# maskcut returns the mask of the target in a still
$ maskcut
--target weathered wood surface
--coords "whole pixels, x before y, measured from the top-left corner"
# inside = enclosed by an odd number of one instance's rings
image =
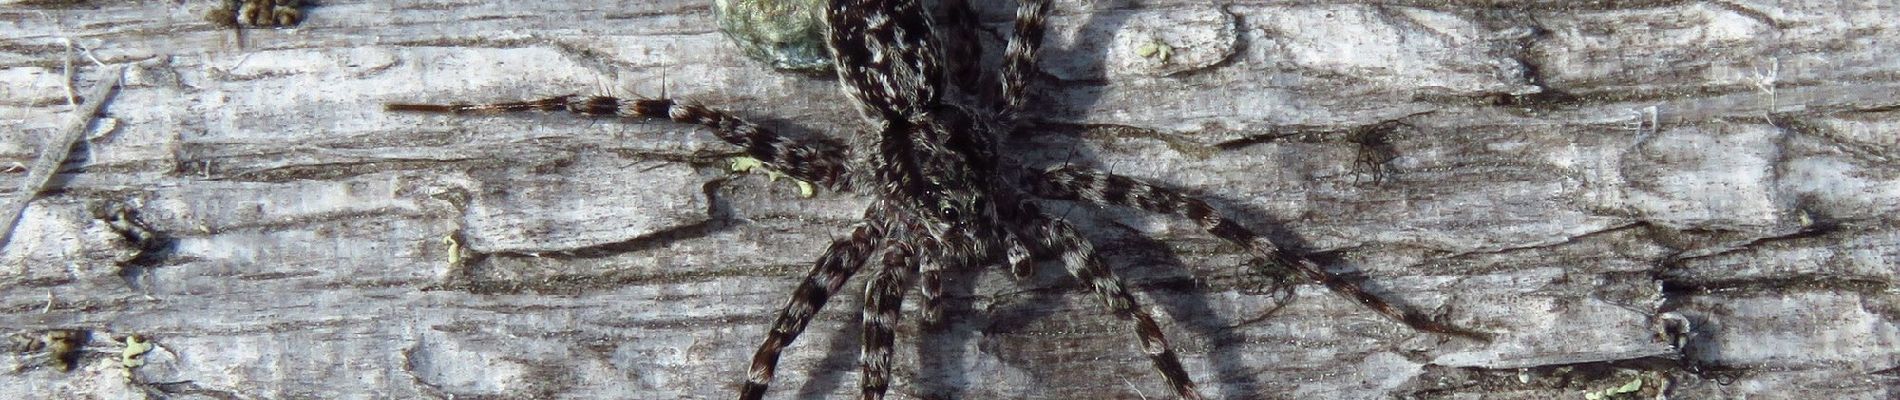
[[[1072,211],[1161,317],[1193,375],[1211,398],[1575,398],[1640,380],[1642,398],[1665,389],[1671,398],[1893,398],[1896,394],[1900,178],[1900,15],[1890,1],[1674,2],[1319,2],[1154,0],[1138,4],[1059,1],[1037,95],[1039,130],[1015,145],[1027,160],[1078,162],[1204,192],[1247,224],[1334,260],[1337,271],[1364,275],[1376,292],[1498,336],[1487,343],[1416,333],[1307,284],[1286,286],[1184,221],[1120,211]],[[0,386],[5,398],[729,398],[769,320],[820,249],[852,221],[865,199],[835,192],[801,199],[792,185],[724,171],[731,149],[701,130],[669,124],[581,120],[565,116],[455,117],[383,113],[384,101],[492,101],[570,93],[665,94],[728,108],[797,135],[850,135],[860,126],[831,80],[773,72],[739,55],[712,27],[708,1],[330,1],[296,29],[231,31],[202,21],[210,2],[38,1],[0,5],[0,183],[11,191],[57,128],[68,107],[61,70],[68,39],[107,63],[138,63],[65,173],[29,208],[0,257],[0,329],[30,335],[54,328],[92,331],[91,351],[72,372],[58,371],[36,353],[10,353]],[[1120,324],[1055,271],[1022,283],[997,273],[961,277],[947,330],[903,329],[897,398],[1165,398],[1167,391]],[[843,398],[855,392],[857,295],[838,297],[787,356],[772,398]],[[101,216],[124,209],[170,241],[141,256]],[[126,374],[106,338],[146,334],[162,347]],[[978,1],[981,16],[997,33],[1006,30],[1009,2]],[[76,90],[82,94],[104,69],[80,58]],[[1136,51],[1157,40],[1175,49],[1166,63]]]

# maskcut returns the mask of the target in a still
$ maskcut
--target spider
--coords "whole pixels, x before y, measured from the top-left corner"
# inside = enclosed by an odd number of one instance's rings
[[[831,0],[824,15],[828,28],[827,41],[842,88],[868,125],[844,150],[823,146],[821,142],[786,138],[721,110],[662,98],[643,99],[569,95],[536,100],[485,104],[387,104],[389,111],[445,113],[564,112],[589,117],[668,120],[710,128],[716,136],[778,172],[837,191],[852,191],[875,198],[848,234],[828,246],[782,308],[753,357],[738,399],[761,399],[775,375],[779,357],[851,276],[868,269],[864,290],[859,388],[863,399],[882,399],[889,387],[895,329],[904,295],[914,286],[922,293],[924,322],[941,322],[945,270],[1006,265],[1018,277],[1030,277],[1039,263],[1053,258],[1100,299],[1114,316],[1129,323],[1140,349],[1181,399],[1202,398],[1156,322],[1099,257],[1094,246],[1062,219],[1039,210],[1038,202],[1050,200],[1125,207],[1189,218],[1210,234],[1243,247],[1258,257],[1296,270],[1305,277],[1372,310],[1419,330],[1465,336],[1481,336],[1392,305],[1362,290],[1356,282],[1330,274],[1311,258],[1287,251],[1227,218],[1203,201],[1179,191],[1135,179],[1072,166],[1031,167],[998,152],[997,143],[1013,133],[1026,101],[1026,93],[1049,6],[1049,0],[1020,0],[1003,59],[999,89],[973,95],[989,105],[966,105],[946,100],[946,80],[973,86],[963,66],[946,66],[946,53],[972,50],[973,44],[941,41],[932,18],[919,0]],[[960,0],[945,0],[952,23],[970,23],[967,10]]]

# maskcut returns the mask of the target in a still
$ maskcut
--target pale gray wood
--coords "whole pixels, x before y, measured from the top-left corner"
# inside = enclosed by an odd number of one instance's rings
[[[1161,0],[1137,3],[1058,2],[1034,111],[1041,128],[1016,144],[1030,161],[1082,163],[1205,193],[1248,225],[1335,260],[1337,271],[1364,274],[1375,292],[1498,336],[1488,343],[1417,333],[1306,284],[1280,288],[1241,254],[1183,221],[1122,211],[1073,213],[1160,316],[1189,369],[1210,398],[1577,398],[1640,379],[1644,399],[1666,384],[1671,398],[1891,398],[1896,395],[1899,209],[1900,18],[1886,1],[1680,2],[1310,2]],[[74,372],[55,371],[28,353],[11,354],[0,393],[19,398],[730,398],[768,322],[824,244],[845,232],[866,199],[836,192],[802,199],[792,184],[726,172],[727,146],[697,128],[548,116],[460,117],[384,113],[383,102],[495,101],[570,93],[675,96],[733,110],[795,135],[843,137],[862,127],[830,79],[773,72],[743,57],[714,30],[707,1],[335,1],[323,1],[297,29],[232,31],[202,21],[212,2],[14,2],[0,7],[1,187],[16,188],[30,162],[67,112],[60,67],[68,39],[110,63],[137,63],[104,113],[112,129],[90,140],[49,193],[33,202],[0,257],[0,328],[27,335],[50,329],[90,330],[97,339]],[[1120,324],[1053,270],[1024,283],[996,273],[960,277],[947,330],[903,329],[896,398],[1167,398],[1167,391]],[[855,393],[856,292],[838,297],[786,357],[771,398],[839,398]],[[173,245],[144,259],[101,218],[112,209],[130,209]],[[106,338],[145,334],[161,346],[127,374]],[[1010,2],[979,1],[980,15],[1001,33]],[[81,93],[105,70],[78,61]],[[1137,51],[1156,41],[1174,48],[1167,62]],[[1382,132],[1386,147],[1354,144],[1366,131]]]

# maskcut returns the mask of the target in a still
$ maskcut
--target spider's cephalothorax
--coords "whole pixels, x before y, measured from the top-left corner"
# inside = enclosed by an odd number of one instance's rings
[[[488,104],[390,104],[389,110],[444,113],[483,112],[562,111],[590,117],[653,118],[707,126],[720,138],[781,173],[835,190],[853,191],[876,198],[852,232],[828,247],[782,309],[753,358],[739,399],[760,399],[774,377],[779,356],[807,326],[816,312],[858,271],[869,268],[864,293],[861,391],[863,399],[881,399],[888,388],[896,322],[904,294],[915,285],[923,295],[925,321],[939,320],[943,271],[954,268],[976,268],[1006,264],[1019,276],[1028,276],[1039,259],[1054,258],[1101,299],[1113,315],[1130,323],[1142,350],[1181,398],[1200,399],[1195,386],[1154,321],[1076,230],[1060,218],[1042,213],[1035,202],[1053,200],[1126,207],[1187,217],[1215,236],[1244,247],[1258,257],[1289,268],[1377,312],[1421,330],[1480,337],[1392,305],[1327,272],[1310,258],[1286,251],[1223,216],[1200,199],[1131,178],[1067,166],[1029,169],[998,153],[995,143],[1010,133],[1026,99],[1025,89],[1042,33],[1048,0],[1021,0],[1000,75],[1001,87],[988,107],[967,107],[945,103],[946,80],[968,79],[967,68],[947,73],[942,52],[970,49],[968,42],[946,49],[919,0],[832,0],[826,13],[827,39],[844,90],[870,125],[852,140],[847,153],[788,139],[726,113],[703,106],[679,104],[671,100],[565,96],[539,100]],[[971,24],[960,0],[943,0],[954,23]]]

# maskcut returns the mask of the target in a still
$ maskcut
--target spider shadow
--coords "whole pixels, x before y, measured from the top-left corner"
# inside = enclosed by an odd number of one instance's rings
[[[801,399],[825,399],[844,385],[849,376],[856,374],[862,333],[855,325],[861,324],[862,320],[861,313],[863,302],[860,296],[834,296],[833,301],[825,308],[848,310],[859,318],[851,318],[852,322],[831,337],[828,348],[823,351],[824,356],[792,398]],[[840,292],[850,292],[852,288],[861,288],[863,284],[861,277],[853,277]]]
[[[1266,275],[1276,286],[1263,295],[1279,295],[1278,306],[1241,321],[1225,321],[1210,304],[1208,294],[1188,270],[1171,272],[1150,267],[1130,268],[1140,264],[1181,267],[1185,265],[1168,246],[1114,220],[1145,213],[1137,210],[1107,209],[1073,203],[1074,210],[1062,212],[1063,207],[1045,207],[1055,218],[1079,217],[1078,225],[1103,252],[1119,256],[1134,255],[1134,261],[1104,260],[1138,290],[1149,294],[1149,302],[1165,310],[1180,326],[1204,343],[1205,352],[1196,355],[1207,358],[1212,376],[1200,384],[1219,392],[1214,398],[1257,399],[1270,389],[1258,380],[1243,354],[1246,339],[1236,327],[1267,319],[1292,299],[1290,286],[1309,283],[1292,271],[1249,257],[1252,263],[1240,266],[1254,268],[1245,275]],[[1069,51],[1061,54],[1084,60],[1096,65],[1082,67],[1061,79],[1045,75],[1031,86],[1051,87],[1031,102],[1058,102],[1052,125],[1086,124],[1082,110],[1096,109],[1108,92],[1107,45],[1099,52]],[[1031,118],[1004,142],[1007,149],[1039,149],[1010,155],[1032,171],[1044,167],[1069,164],[1098,168],[1114,174],[1113,165],[1105,165],[1094,148],[1081,135],[1048,133]],[[1301,252],[1307,244],[1264,212],[1217,196],[1197,195],[1239,222],[1291,252]],[[985,334],[1020,329],[1022,323],[1048,317],[1055,308],[1041,306],[1073,293],[1041,290],[1019,305],[992,310]],[[1118,32],[1134,14],[1128,7],[1133,2],[1112,0],[1089,11],[1078,31],[1088,33]],[[932,343],[924,348],[945,350],[952,354],[922,359],[962,359],[972,328],[947,331],[942,344]],[[1339,270],[1340,260],[1330,254],[1306,254],[1348,277],[1359,274],[1358,269]],[[1051,274],[1067,276],[1059,267],[1043,267],[1040,280]],[[969,377],[949,376],[940,378],[965,388]],[[1375,294],[1383,294],[1375,284],[1364,288]],[[936,371],[962,372],[957,368],[931,368]],[[1042,54],[1054,55],[1053,43]],[[1107,40],[1099,37],[1083,37],[1076,40]],[[1197,362],[1184,354],[1184,364]],[[1172,338],[1177,345],[1192,341]],[[1106,240],[1118,246],[1110,251]],[[1035,371],[1033,364],[1023,369]]]
[[[1063,201],[1045,201],[1045,212],[1074,221],[1105,254],[1105,260],[1136,253],[1135,262],[1108,261],[1111,267],[1136,286],[1149,293],[1155,305],[1163,308],[1187,330],[1205,340],[1213,377],[1202,388],[1218,387],[1218,398],[1257,399],[1272,389],[1256,378],[1250,365],[1239,355],[1248,348],[1237,328],[1269,319],[1282,307],[1294,300],[1291,287],[1311,283],[1290,269],[1248,255],[1249,263],[1234,266],[1250,268],[1241,279],[1256,278],[1270,282],[1271,288],[1258,291],[1241,289],[1243,294],[1281,296],[1277,306],[1259,315],[1238,316],[1240,320],[1224,321],[1217,317],[1202,286],[1182,283],[1194,281],[1191,276],[1178,278],[1151,267],[1133,267],[1140,264],[1183,266],[1177,255],[1166,245],[1118,221],[1136,220],[1148,212],[1118,207],[1102,207]],[[1227,197],[1195,193],[1189,188],[1180,188],[1213,205],[1225,215],[1290,252],[1305,255],[1336,274],[1361,283],[1361,288],[1401,308],[1416,309],[1414,305],[1392,298],[1379,284],[1361,279],[1364,273],[1332,252],[1310,252],[1308,244],[1271,214]],[[1017,141],[1032,142],[1015,148],[1065,149],[1060,154],[1048,151],[1030,155],[1028,165],[1056,165],[1069,164],[1104,169],[1112,173],[1112,166],[1099,162],[1084,137],[1076,135],[1045,135]],[[1187,235],[1211,238],[1208,234],[1197,230]],[[1174,273],[1193,275],[1193,270]],[[1195,362],[1184,357],[1183,363]],[[1235,246],[1223,241],[1221,246]],[[1167,291],[1166,297],[1156,291]]]
[[[941,375],[924,380],[942,386],[924,398],[959,398],[961,389],[970,387],[971,380],[958,365],[943,365],[944,360],[966,360],[970,340],[1023,329],[1025,322],[1043,320],[1059,309],[1045,305],[1058,304],[1077,294],[1067,290],[1028,290],[1025,301],[999,306],[982,314],[969,309],[973,280],[962,276],[947,279],[946,293],[953,294],[944,311],[961,317],[945,329],[925,332],[919,348],[940,353],[919,356],[923,371],[939,371]],[[1128,269],[1127,262],[1104,260],[1134,285],[1167,292],[1151,292],[1149,297],[1206,346],[1221,397],[1243,399],[1258,397],[1251,395],[1259,385],[1238,353],[1242,340],[1226,321],[1220,321],[1191,273],[1159,272],[1152,268]],[[1031,102],[1061,102],[1060,109],[1087,110],[1101,102],[1108,80],[1106,64],[1108,45],[1092,51],[1087,44],[1063,49],[1047,43],[1042,59],[1052,56],[1072,58],[1066,80],[1041,91],[1050,95],[1036,96]],[[1184,265],[1166,246],[1126,226],[1100,218],[1105,212],[1083,212],[1092,218],[1079,225],[1093,243],[1104,243],[1102,233],[1112,233],[1117,244],[1134,244],[1133,252],[1142,254],[1138,263],[1178,267]],[[1030,135],[1018,133],[1005,138],[1005,142],[1046,142],[1049,136],[1061,136],[1055,140],[1062,143],[1044,149],[1061,149],[1067,154],[1016,155],[1022,166],[1038,167],[1066,163],[1097,165],[1095,155],[1078,137],[1063,135]],[[1134,15],[1126,1],[1115,1],[1089,9],[1077,31],[1097,35],[1120,31]],[[1063,270],[1046,261],[1030,284],[1058,278],[1067,287],[1082,287]],[[1032,87],[1045,86],[1062,79],[1040,73]],[[1066,219],[1073,209],[1050,216]],[[1033,372],[1041,369],[1032,364],[1019,369]],[[989,351],[995,345],[987,341],[979,351]],[[1087,302],[1096,302],[1093,295],[1082,294]],[[1117,332],[1133,341],[1132,332]],[[1041,64],[1037,71],[1057,65]],[[1102,39],[1086,36],[1078,41]],[[997,46],[985,46],[985,50],[1001,49]],[[1185,338],[1176,338],[1175,343],[1186,343]],[[1009,145],[1004,148],[1035,148]],[[1124,251],[1104,251],[1116,254]]]
[[[962,390],[972,383],[964,368],[956,362],[968,358],[966,350],[971,340],[982,333],[983,329],[991,324],[992,316],[987,312],[981,312],[972,306],[976,298],[974,294],[978,277],[988,272],[992,266],[977,268],[947,269],[944,278],[943,321],[936,325],[922,324],[917,347],[918,371],[911,387],[919,392],[916,397],[927,399],[954,399],[962,397]]]
[[[1029,322],[1043,320],[1061,310],[1050,305],[1071,301],[1098,302],[1092,294],[1070,290],[1049,290],[1085,287],[1060,267],[1056,261],[1041,261],[1033,278],[1015,280],[1023,288],[1022,300],[1005,304],[992,301],[990,310],[973,310],[976,275],[993,272],[1007,274],[1007,267],[973,269],[951,269],[945,280],[945,303],[946,325],[927,330],[921,335],[918,350],[932,354],[919,354],[920,369],[934,374],[923,380],[924,398],[960,398],[974,382],[966,374],[968,366],[945,363],[968,361],[970,348],[989,353],[1006,364],[1010,363],[1009,351],[998,351],[997,334],[1023,330]],[[1074,82],[1098,86],[1107,81],[1105,64],[1107,45],[1099,52],[1087,50],[1087,45],[1064,49],[1045,41],[1037,68],[1031,70],[1031,102],[1060,102],[1075,110],[1087,109],[1101,101],[1102,90],[1073,90]],[[1238,343],[1222,323],[1204,317],[1215,315],[1203,296],[1168,296],[1189,299],[1183,302],[1160,301],[1175,316],[1202,316],[1186,323],[1195,334],[1215,344],[1216,354],[1228,354],[1226,343]],[[1134,13],[1128,12],[1129,1],[1114,1],[1085,10],[1078,32],[1101,34],[1120,30]],[[989,15],[1001,14],[1004,27],[991,32],[998,41],[981,46],[985,56],[975,59],[1002,62],[1001,45],[1007,42],[1008,24],[1014,23],[1014,4],[989,3]],[[1162,255],[1159,265],[1182,265],[1165,247],[1123,227],[1120,237],[1134,237],[1147,249],[1162,248],[1148,253]],[[1047,63],[1053,56],[1072,58],[1067,68],[1079,68],[1082,72],[1068,74],[1070,83],[1044,72],[1043,68],[1058,67]],[[1068,153],[1066,161],[1088,161],[1095,158],[1076,143],[1052,148],[1078,150]],[[1253,386],[1249,376],[1223,374],[1217,379],[1223,382],[1238,382],[1243,386]],[[1238,360],[1231,357],[1216,363],[1218,371],[1237,371]],[[1003,142],[1020,142],[1025,135],[1011,133]],[[1101,242],[1086,225],[1083,230],[1095,244]],[[1044,370],[1037,365],[1021,365],[1018,371]],[[1000,81],[979,82],[990,87],[1000,87]],[[980,97],[992,97],[997,93],[978,90]],[[979,346],[971,346],[970,340],[985,338]],[[1133,333],[1125,330],[1121,334],[1134,341]],[[1052,93],[1056,96],[1038,96],[1035,92]],[[1046,287],[1047,282],[1060,282],[1056,287]],[[1122,264],[1107,260],[1112,268]],[[1031,116],[1038,109],[1029,107]],[[1065,215],[1050,214],[1059,219]]]
[[[953,399],[967,397],[974,382],[968,372],[971,348],[1010,365],[1016,358],[997,351],[998,335],[1025,330],[1030,323],[1052,317],[1063,308],[1048,306],[1068,301],[1087,302],[1081,307],[1099,311],[1097,318],[1113,319],[1092,294],[1073,289],[1083,287],[1054,262],[1043,262],[1035,276],[1018,284],[1025,286],[1021,299],[992,304],[989,310],[975,310],[977,276],[992,272],[991,266],[971,266],[945,270],[944,324],[918,329],[917,296],[907,296],[903,323],[899,325],[900,350],[906,337],[916,337],[918,370],[894,369],[908,383],[894,382],[892,388],[923,399]],[[1184,343],[1205,343],[1203,352],[1182,354],[1183,362],[1192,365],[1204,357],[1213,377],[1200,383],[1219,392],[1212,398],[1255,399],[1267,390],[1252,371],[1257,368],[1245,362],[1246,338],[1234,327],[1267,318],[1278,308],[1244,321],[1226,321],[1214,308],[1191,270],[1174,269],[1186,266],[1167,245],[1117,221],[1119,214],[1137,214],[1141,211],[1105,210],[1079,205],[1046,207],[1054,217],[1076,220],[1078,226],[1106,255],[1131,256],[1134,261],[1104,260],[1136,290],[1148,294],[1144,305],[1161,307],[1191,338],[1171,337],[1179,350]],[[1061,56],[1079,56],[1086,63],[1091,55],[1095,64],[1065,78],[1042,76],[1031,87],[1048,93],[1032,101],[1060,103],[1056,122],[1074,124],[1080,115],[1061,115],[1091,109],[1102,101],[1107,88],[1106,45],[1101,53],[1065,52]],[[1049,150],[1012,154],[1023,166],[1038,167],[1066,164],[1102,167],[1100,159],[1080,135],[1026,133],[1004,140],[1007,149],[1040,148]],[[855,371],[856,345],[861,339],[858,329],[848,325],[843,333],[832,337],[824,358],[793,398],[818,399],[836,392]],[[1294,252],[1305,245],[1287,230],[1275,224],[1262,223],[1264,213],[1236,205],[1243,203],[1200,195],[1249,227],[1267,227],[1253,230]],[[1080,32],[1116,32],[1133,16],[1126,1],[1113,1],[1088,11]],[[1013,6],[978,0],[990,15],[1013,15]],[[862,302],[854,296],[835,297],[831,308],[861,309]],[[996,61],[1001,47],[986,39],[982,60]],[[1037,365],[1015,365],[1049,381],[1061,381]],[[1153,382],[1158,372],[1129,379],[1136,382]],[[1133,334],[1124,328],[1112,333],[1134,342]],[[1337,265],[1330,256],[1311,254],[1326,265]],[[863,283],[856,277],[845,287],[858,289]],[[1126,354],[1139,360],[1139,349],[1131,346]],[[1055,55],[1048,46],[1043,58]],[[1296,279],[1282,284],[1305,283]],[[786,131],[795,128],[772,126]],[[972,340],[984,340],[974,347]]]
[[[1204,392],[1210,387],[1219,393],[1209,398],[1258,399],[1262,383],[1256,380],[1243,356],[1246,343],[1233,321],[1229,321],[1212,306],[1207,288],[1189,265],[1181,260],[1177,252],[1165,243],[1118,221],[1115,215],[1123,211],[1094,209],[1084,205],[1073,206],[1086,212],[1070,212],[1067,218],[1086,232],[1091,242],[1096,243],[1104,262],[1126,281],[1131,290],[1146,295],[1144,306],[1158,307],[1166,312],[1157,319],[1171,320],[1190,337],[1169,337],[1179,356],[1189,365],[1204,357],[1213,378],[1201,383]],[[1133,333],[1122,328],[1123,334],[1133,343]],[[1089,303],[1100,303],[1092,294],[1086,294]],[[1186,351],[1196,342],[1202,351]],[[1081,285],[1071,277],[1066,277],[1067,284]],[[1132,354],[1139,354],[1138,346],[1131,346]],[[1058,274],[1067,275],[1057,267]],[[1277,301],[1284,306],[1286,299]]]
[[[1159,266],[1174,266],[1178,272],[1162,272],[1149,268],[1129,268],[1130,263],[1104,259],[1117,274],[1129,279],[1130,286],[1149,292],[1152,305],[1161,307],[1182,327],[1206,344],[1204,355],[1212,366],[1213,378],[1200,383],[1204,389],[1211,387],[1219,391],[1218,398],[1255,399],[1261,386],[1240,354],[1245,343],[1228,322],[1220,319],[1191,272],[1180,268],[1185,265],[1166,245],[1122,224],[1107,220],[1108,215],[1123,211],[1102,209],[1074,203],[1073,208],[1045,207],[1045,211],[1060,219],[1083,218],[1078,226],[1104,253],[1139,254],[1135,262]],[[1048,100],[1065,103],[1064,110],[1086,110],[1095,108],[1107,93],[1109,46],[1102,46],[1098,53],[1066,52],[1094,63],[1075,73],[1054,91],[1061,98]],[[1018,155],[1025,166],[1032,168],[1066,164],[1102,166],[1095,151],[1079,136],[1017,132],[1010,142],[1028,141],[1047,146],[1006,146],[1010,148],[1041,148],[1044,152]],[[1129,8],[1133,1],[1109,1],[1090,10],[1077,31],[1087,33],[1118,32],[1134,14]],[[1129,245],[1128,249],[1107,252],[1103,233],[1111,233],[1115,243]],[[1041,315],[1024,315],[1020,321],[1032,321],[1047,315],[1048,307],[1040,307]],[[1055,300],[1039,298],[1028,304],[1041,304]],[[1014,315],[1015,310],[998,310],[998,315]],[[991,331],[1008,331],[1011,326],[997,326]],[[1177,345],[1191,338],[1171,338]],[[1133,333],[1124,330],[1130,341],[1134,340]],[[1080,41],[1108,39],[1083,37]],[[1184,363],[1194,363],[1190,356]],[[1067,281],[1080,285],[1071,278]],[[1141,275],[1128,274],[1141,271]]]
[[[1114,234],[1115,253],[1143,252],[1144,248],[1160,255],[1158,259],[1140,258],[1136,263],[1109,261],[1110,265],[1130,281],[1131,286],[1142,286],[1154,297],[1154,304],[1168,310],[1183,326],[1206,340],[1214,377],[1203,385],[1219,387],[1220,398],[1255,399],[1272,389],[1257,380],[1244,358],[1238,356],[1246,347],[1236,328],[1269,319],[1280,308],[1276,307],[1260,315],[1240,316],[1241,320],[1223,321],[1216,318],[1202,288],[1170,283],[1181,281],[1152,272],[1132,276],[1128,273],[1152,267],[1128,268],[1134,264],[1144,263],[1181,266],[1182,262],[1166,245],[1116,221],[1135,220],[1148,212],[1118,207],[1101,207],[1064,201],[1046,201],[1045,212],[1064,218],[1063,206],[1072,207],[1065,219],[1078,220],[1089,218],[1109,220],[1105,222],[1076,223],[1104,253],[1109,253],[1103,234]],[[1359,283],[1362,289],[1400,308],[1418,310],[1416,306],[1392,297],[1377,283],[1364,280],[1362,271],[1332,251],[1310,252],[1311,247],[1280,220],[1261,210],[1229,197],[1194,193],[1191,188],[1179,188],[1209,203],[1226,216],[1292,253],[1305,255],[1335,274]],[[1057,165],[1070,164],[1101,169],[1113,173],[1112,166],[1097,161],[1097,154],[1080,135],[1045,135],[1015,140],[1026,143],[1014,148],[1066,149],[1059,153],[1048,151],[1029,155],[1027,165]],[[1283,306],[1292,301],[1292,287],[1312,283],[1289,269],[1249,255],[1250,263],[1237,266],[1250,268],[1245,274],[1272,282],[1273,288],[1263,291],[1242,290],[1244,295],[1279,295],[1278,305]],[[1164,299],[1156,293],[1156,289],[1176,292]],[[1211,238],[1209,234],[1198,231],[1188,234]],[[1336,298],[1329,296],[1308,301],[1332,300]]]
[[[1079,321],[1114,320],[1102,335],[1133,344],[1135,340],[1125,321],[1115,320],[1083,286],[1055,261],[1040,262],[1035,276],[1017,281],[1022,290],[988,297],[974,294],[976,275],[1004,269],[958,270],[946,279],[945,312],[951,322],[940,329],[925,329],[919,340],[920,378],[915,380],[919,399],[953,399],[974,396],[1008,395],[1014,393],[965,393],[973,382],[966,374],[969,349],[975,349],[1019,371],[1030,371],[1036,379],[1054,382],[1064,381],[1061,370],[1049,371],[1045,362],[1012,349],[1011,334],[1039,329],[1036,323],[1079,308],[1083,313],[1069,318]],[[1218,383],[1220,394],[1212,398],[1255,399],[1267,389],[1252,376],[1255,369],[1241,358],[1247,341],[1236,327],[1266,318],[1290,301],[1290,290],[1273,292],[1288,294],[1274,301],[1279,305],[1260,316],[1238,323],[1223,318],[1207,299],[1206,289],[1169,246],[1115,220],[1112,211],[1055,213],[1084,231],[1092,243],[1097,243],[1103,260],[1125,280],[1132,291],[1146,298],[1142,303],[1166,310],[1160,319],[1172,321],[1190,336],[1170,335],[1176,350],[1192,348],[1204,350],[1180,352],[1179,356],[1190,365],[1205,357],[1215,378],[1202,384]],[[1151,373],[1130,376],[1129,385],[1159,376],[1141,358],[1138,346],[1130,345],[1125,354],[1103,354],[1103,358],[1126,358],[1140,365],[1134,369]],[[989,310],[975,310],[972,304],[979,300],[989,301]],[[1282,279],[1278,283],[1292,286],[1300,281]],[[974,347],[970,342],[979,338],[983,341]]]

